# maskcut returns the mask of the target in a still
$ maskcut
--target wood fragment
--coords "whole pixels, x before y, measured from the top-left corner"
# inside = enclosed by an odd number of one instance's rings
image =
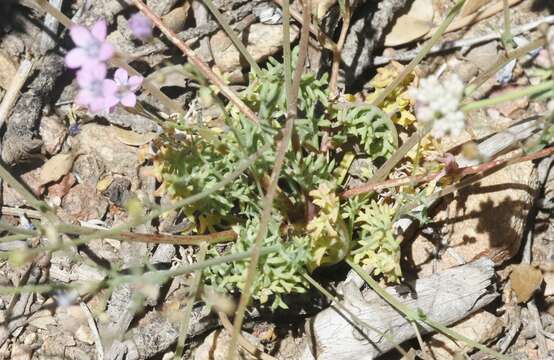
[[[53,15],[47,13],[44,19],[43,23],[46,29],[42,32],[40,40],[40,49],[43,54],[52,49],[55,44],[54,36],[57,34],[59,22]],[[56,9],[60,10],[62,6],[63,0],[49,0],[50,4]]]
[[[466,317],[493,301],[498,295],[494,281],[494,264],[489,258],[481,258],[473,262],[441,272],[427,278],[416,280],[412,286],[401,285],[387,288],[388,292],[395,295],[404,304],[413,309],[419,309],[429,318],[442,324],[449,325]],[[392,349],[393,345],[385,340],[382,336],[368,329],[359,329],[352,326],[353,322],[349,315],[332,306],[318,314],[309,321],[308,327],[311,333],[307,338],[309,342],[302,356],[303,360],[312,359],[325,360],[342,360],[372,359]],[[354,315],[382,332],[388,333],[398,343],[411,339],[416,335],[410,321],[397,311],[371,290],[366,290],[361,294],[364,298],[356,298],[356,294],[345,294],[342,302]],[[422,334],[433,331],[427,324],[420,323]]]
[[[33,64],[30,60],[24,59],[21,63],[5,94],[0,105],[0,127],[4,124],[7,118],[12,107],[16,101],[20,93],[21,89],[26,81],[29,75],[32,68]]]

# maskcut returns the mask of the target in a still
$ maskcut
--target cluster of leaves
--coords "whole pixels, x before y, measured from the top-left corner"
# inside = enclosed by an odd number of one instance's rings
[[[287,242],[283,242],[283,237],[280,231],[280,223],[279,219],[272,218],[268,227],[268,235],[263,242],[264,246],[278,245],[280,250],[261,257],[259,264],[259,272],[253,284],[252,291],[252,297],[263,304],[272,299],[271,307],[274,309],[279,307],[288,308],[283,299],[283,294],[301,293],[306,291],[308,284],[302,275],[311,259],[311,255],[309,247],[309,240],[302,236],[292,235],[287,236]],[[230,293],[243,289],[248,266],[250,260],[243,260],[230,263],[225,263],[205,269],[204,277],[206,283],[218,290],[223,290]],[[240,253],[252,249],[259,229],[258,219],[247,220],[244,224],[237,224],[233,228],[238,235],[238,239],[233,245],[228,247],[228,254]],[[220,255],[215,247],[208,251],[208,257],[216,257]]]
[[[363,256],[355,257],[361,262],[375,267],[375,271],[394,281],[400,277],[398,244],[391,232],[393,210],[386,205],[375,205],[368,196],[358,198],[357,211],[352,211],[353,207],[344,203],[338,196],[353,158],[360,157],[376,162],[385,160],[395,150],[398,140],[395,125],[382,110],[369,105],[356,108],[339,108],[329,101],[327,77],[318,78],[308,71],[301,78],[298,100],[298,117],[292,142],[286,152],[286,160],[278,181],[278,190],[267,236],[263,241],[264,246],[279,244],[281,251],[261,258],[252,296],[261,302],[272,301],[272,307],[286,307],[283,294],[305,291],[308,286],[301,274],[315,269],[320,266],[334,264],[350,255],[352,249],[364,248]],[[238,235],[236,242],[212,248],[207,256],[217,256],[223,253],[235,253],[250,250],[257,235],[261,200],[269,182],[269,177],[275,158],[276,140],[285,120],[287,104],[284,82],[284,65],[271,58],[260,76],[251,73],[249,86],[241,93],[242,100],[262,119],[260,124],[253,124],[237,109],[231,105],[226,109],[225,126],[208,128],[201,124],[179,123],[174,134],[170,134],[160,145],[161,151],[156,161],[157,173],[166,191],[175,198],[183,198],[202,191],[220,181],[224,175],[236,169],[237,163],[268,143],[274,144],[242,175],[229,184],[225,189],[183,209],[183,214],[196,224],[196,231],[202,233],[233,228]],[[207,284],[231,292],[239,290],[243,287],[249,259],[210,268],[204,273]]]

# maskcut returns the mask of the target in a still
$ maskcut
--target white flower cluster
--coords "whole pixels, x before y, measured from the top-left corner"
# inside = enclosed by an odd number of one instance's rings
[[[432,123],[432,128],[431,133],[436,139],[447,135],[458,136],[465,127],[464,113],[460,109],[460,103],[463,96],[464,88],[464,84],[459,77],[453,75],[441,82],[437,77],[433,76],[421,80],[419,88],[411,88],[408,95],[416,101],[416,112],[417,120],[422,123]]]

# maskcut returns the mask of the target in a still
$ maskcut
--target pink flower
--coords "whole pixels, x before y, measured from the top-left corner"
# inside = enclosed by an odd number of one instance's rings
[[[104,20],[100,20],[93,25],[90,30],[80,25],[70,27],[70,35],[73,41],[77,46],[66,54],[65,61],[67,67],[74,69],[109,60],[114,55],[114,49],[112,45],[105,41],[107,33],[107,25]]]
[[[122,68],[118,68],[114,75],[114,80],[106,80],[112,83],[110,86],[114,86],[116,89],[115,97],[117,98],[117,103],[121,103],[123,106],[130,107],[135,107],[137,99],[135,92],[139,89],[143,81],[143,77],[139,76],[133,76],[129,77],[128,72]]]
[[[143,41],[147,40],[152,37],[153,24],[150,19],[143,15],[142,13],[138,12],[131,16],[128,22],[130,28],[134,36],[139,39]]]
[[[89,64],[77,72],[77,82],[80,88],[80,90],[76,97],[75,102],[82,106],[88,107],[92,113],[96,113],[108,110],[116,105],[120,101],[116,95],[117,91],[117,86],[112,80],[106,79],[107,69],[105,64],[101,63],[96,63],[94,64]]]

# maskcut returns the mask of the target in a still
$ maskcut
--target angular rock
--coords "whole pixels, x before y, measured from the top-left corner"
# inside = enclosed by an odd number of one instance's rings
[[[39,133],[42,139],[44,151],[50,155],[55,155],[60,151],[64,141],[67,135],[67,129],[57,116],[44,116],[40,122]]]
[[[240,38],[245,39],[247,49],[254,59],[258,62],[267,58],[280,50],[282,42],[282,25],[254,24],[244,31]],[[241,57],[239,52],[224,32],[220,31],[210,38],[210,45],[216,65],[224,72],[232,72],[238,69],[245,63]],[[298,36],[298,31],[291,27],[291,41],[295,40]]]
[[[82,126],[81,132],[75,138],[79,143],[79,150],[87,154],[95,155],[103,164],[105,169],[109,169],[113,173],[124,175],[130,178],[136,178],[138,163],[138,156],[137,158],[138,149],[131,146],[125,145],[118,141],[109,127],[91,123]]]
[[[501,320],[492,314],[486,311],[481,311],[453,326],[450,329],[464,336],[482,344],[485,344],[501,335],[504,326]],[[445,335],[439,333],[433,335],[427,343],[433,359],[440,360],[448,360],[452,359],[454,354],[461,354],[466,352],[471,349],[460,341],[455,342]]]
[[[101,219],[107,211],[108,203],[101,195],[97,193],[96,189],[90,185],[86,184],[78,184],[69,191],[62,201],[62,207],[61,211],[73,222],[84,221],[95,219]]]

